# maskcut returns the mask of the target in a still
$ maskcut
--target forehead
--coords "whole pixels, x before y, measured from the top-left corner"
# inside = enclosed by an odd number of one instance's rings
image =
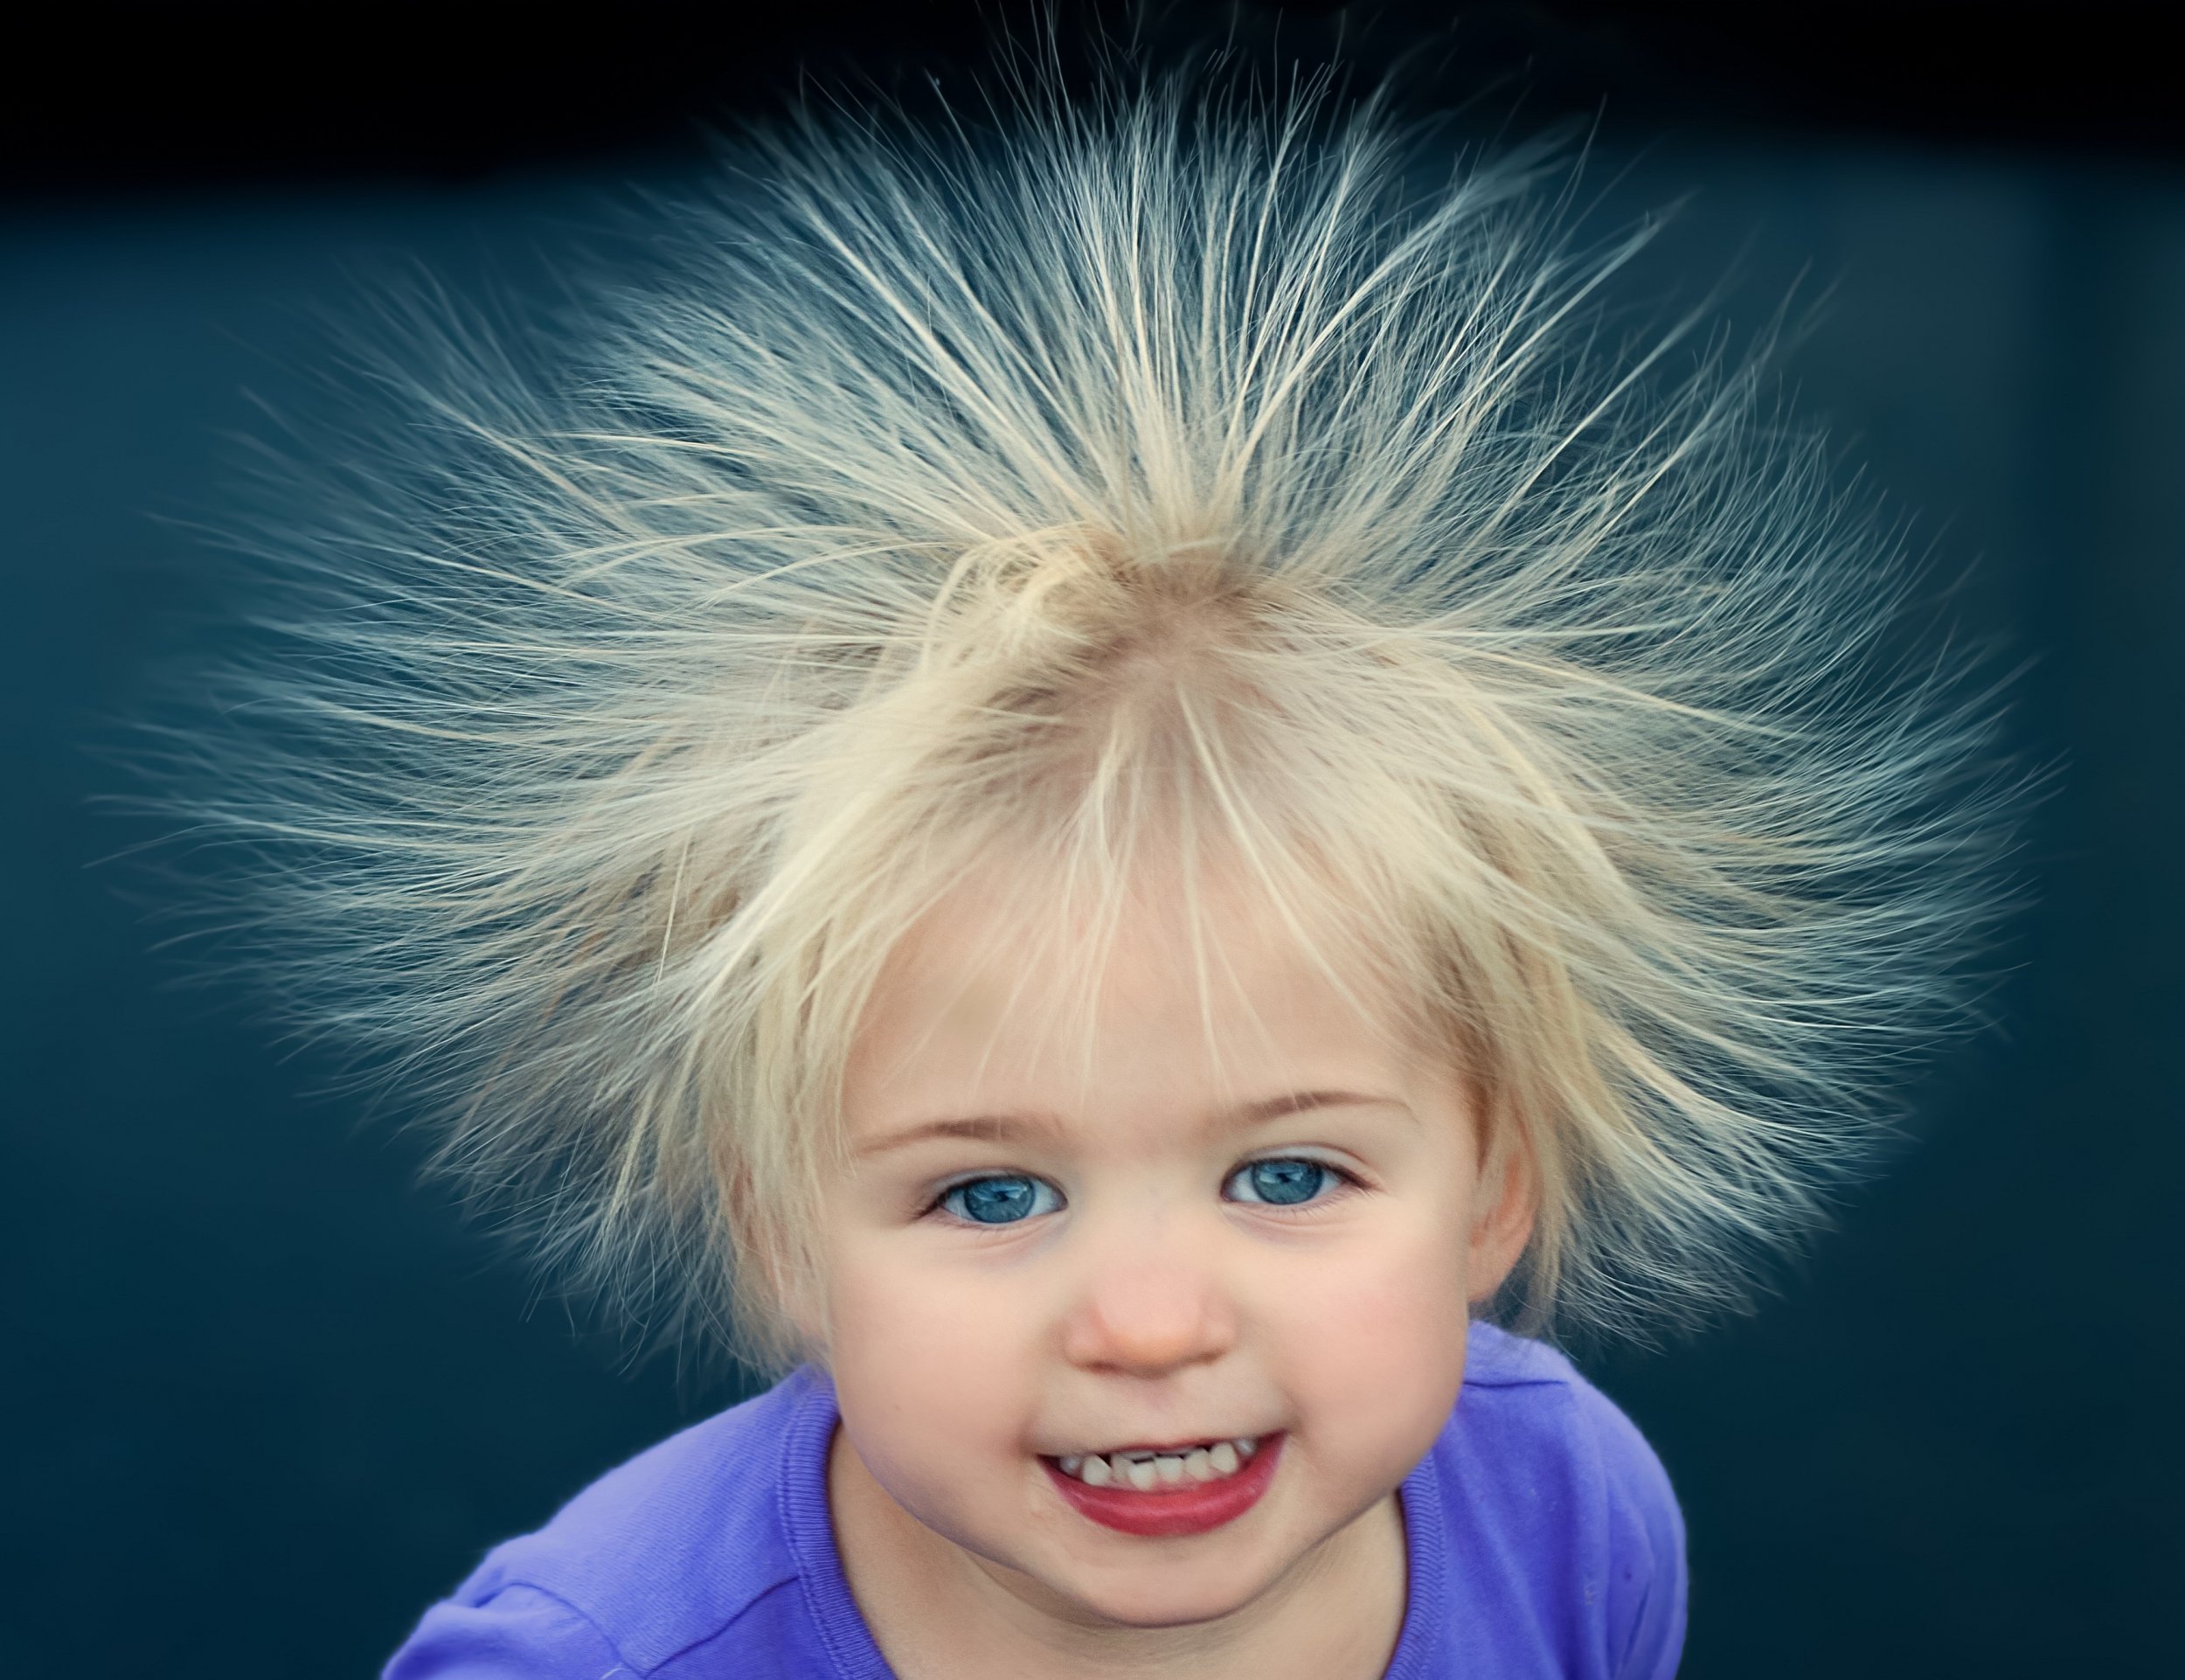
[[[985,883],[957,891],[917,923],[884,964],[853,1045],[846,1083],[846,1114],[853,1135],[905,1114],[1033,1110],[1051,1114],[1126,1111],[1136,1114],[1263,1100],[1288,1092],[1391,1086],[1418,1059],[1390,997],[1344,942],[1294,922],[1263,898],[1226,888],[1192,892],[1158,880],[1131,892],[1108,915],[1073,915]]]

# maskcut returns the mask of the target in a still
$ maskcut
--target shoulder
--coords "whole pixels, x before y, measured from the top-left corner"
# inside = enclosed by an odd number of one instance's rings
[[[447,1600],[431,1610],[385,1670],[385,1680],[423,1680],[429,1676],[586,1677],[680,1672],[676,1657],[719,1640],[740,1623],[795,1616],[798,1572],[780,1515],[784,1459],[797,1426],[832,1422],[823,1384],[800,1371],[766,1393],[679,1433],[605,1475],[566,1503],[544,1528],[496,1546]]]
[[[1668,1477],[1655,1452],[1627,1415],[1578,1371],[1561,1350],[1485,1323],[1474,1323],[1470,1333],[1463,1405],[1508,1445],[1524,1444],[1538,1453],[1568,1457],[1574,1468],[1595,1479],[1612,1506],[1672,1530],[1681,1544],[1682,1525]]]
[[[1460,1575],[1499,1579],[1494,1589],[1524,1605],[1571,1673],[1642,1680],[1673,1675],[1682,1636],[1686,1593],[1683,1524],[1669,1480],[1657,1455],[1629,1418],[1558,1350],[1482,1323],[1471,1331],[1467,1374],[1459,1404],[1431,1455]]]

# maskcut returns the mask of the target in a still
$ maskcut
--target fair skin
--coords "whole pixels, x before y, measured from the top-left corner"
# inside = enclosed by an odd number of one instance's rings
[[[828,1469],[830,1505],[850,1586],[890,1664],[905,1680],[1132,1675],[1336,1680],[1381,1675],[1399,1635],[1406,1590],[1399,1484],[1443,1427],[1460,1387],[1469,1308],[1502,1283],[1531,1232],[1532,1205],[1523,1170],[1484,1174],[1478,1108],[1467,1080],[1384,1024],[1392,1015],[1331,979],[1266,919],[1231,910],[1217,918],[1221,961],[1204,985],[1173,939],[1174,907],[1143,902],[1125,920],[1086,1040],[1041,1028],[1064,1002],[971,894],[931,915],[890,961],[862,1026],[843,1088],[848,1160],[830,1187],[822,1231],[824,1299],[809,1310],[843,1411]],[[1094,1521],[1059,1489],[1058,1466],[1095,1453],[1232,1438],[1275,1445],[1257,1501],[1206,1531],[1148,1536]]]

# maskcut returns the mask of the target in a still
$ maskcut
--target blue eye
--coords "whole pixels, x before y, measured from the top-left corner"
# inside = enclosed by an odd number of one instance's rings
[[[1016,1223],[1034,1215],[1055,1211],[1060,1200],[1051,1185],[1024,1175],[1002,1175],[974,1179],[954,1186],[943,1194],[938,1204],[948,1212],[969,1223],[992,1225]]]
[[[1341,1178],[1332,1168],[1305,1158],[1279,1157],[1253,1162],[1238,1170],[1230,1181],[1226,1191],[1235,1201],[1288,1206],[1311,1202]]]

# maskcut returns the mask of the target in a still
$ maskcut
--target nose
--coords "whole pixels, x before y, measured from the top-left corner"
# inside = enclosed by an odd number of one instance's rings
[[[1141,1227],[1110,1232],[1081,1257],[1085,1271],[1064,1328],[1064,1354],[1072,1364],[1086,1370],[1153,1378],[1220,1357],[1236,1345],[1238,1322],[1233,1301],[1222,1285],[1213,1258],[1174,1230]]]

